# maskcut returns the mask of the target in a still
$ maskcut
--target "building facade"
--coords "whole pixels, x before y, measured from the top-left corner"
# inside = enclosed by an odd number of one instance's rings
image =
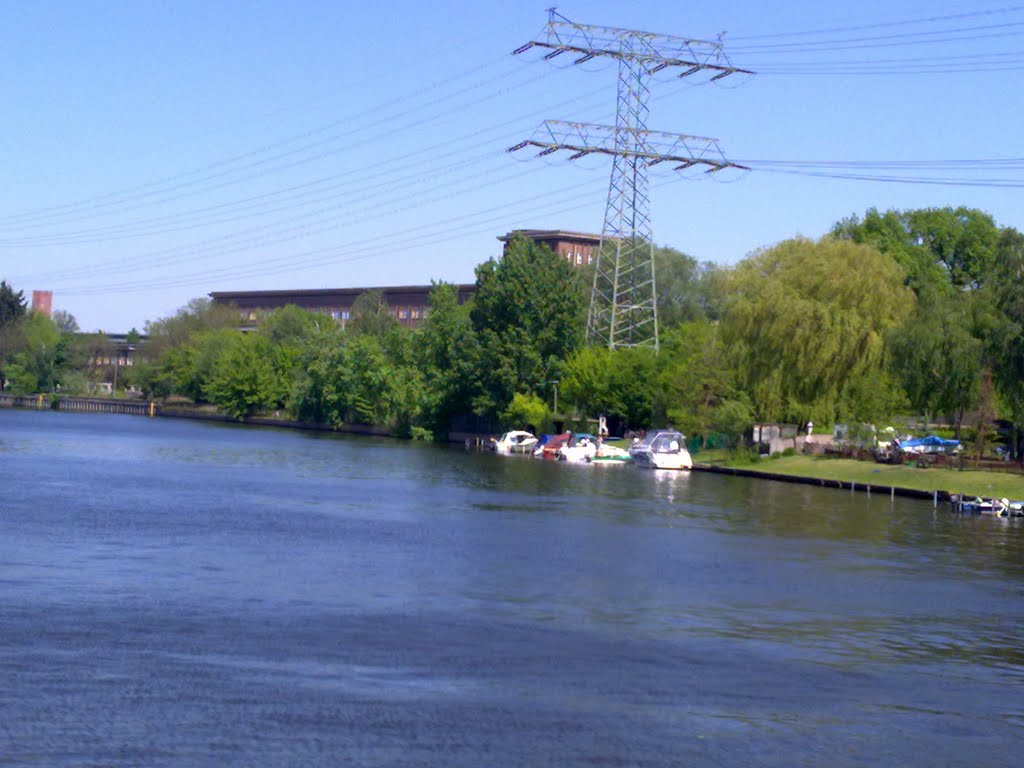
[[[433,285],[380,287],[237,291],[216,291],[208,294],[214,303],[237,307],[244,325],[255,326],[265,314],[288,305],[294,305],[306,310],[330,316],[344,326],[352,317],[352,307],[359,296],[370,291],[379,291],[401,325],[415,328],[426,318],[429,308],[429,296]],[[593,263],[597,256],[601,241],[600,235],[558,230],[524,230],[512,231],[498,238],[507,250],[509,242],[518,237],[524,237],[549,247],[553,252],[566,259],[574,266],[581,268]],[[471,298],[475,292],[475,284],[460,284],[456,286],[460,305]]]
[[[601,241],[600,235],[559,230],[542,230],[525,229],[514,230],[497,238],[503,242],[506,251],[510,242],[517,237],[522,237],[547,246],[556,254],[566,259],[575,267],[582,267],[592,264],[597,257]]]
[[[32,295],[32,311],[47,317],[52,317],[52,306],[53,296],[52,291],[46,290],[33,290]]]
[[[264,314],[288,305],[293,305],[309,311],[327,315],[337,320],[343,327],[352,317],[352,307],[358,297],[370,291],[379,291],[401,325],[415,328],[426,318],[429,307],[429,296],[433,286],[405,286],[354,288],[244,291],[219,291],[208,294],[214,303],[233,306],[239,310],[244,324],[257,325]],[[459,303],[463,303],[473,295],[476,286],[472,284],[456,285]]]

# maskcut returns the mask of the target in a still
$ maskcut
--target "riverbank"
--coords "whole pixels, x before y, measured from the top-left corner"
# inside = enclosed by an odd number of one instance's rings
[[[716,451],[715,461],[696,462],[695,470],[809,484],[816,484],[930,498],[937,492],[941,500],[953,495],[1024,499],[1024,476],[987,470],[926,468],[919,466],[879,464],[852,459],[799,455],[775,457],[755,463],[719,459]],[[251,417],[241,420],[222,414],[211,408],[115,399],[59,398],[54,406],[48,396],[17,397],[4,394],[0,399],[0,407],[34,409],[53,408],[71,411],[117,413],[223,422],[255,426],[381,436],[390,436],[387,428],[353,424],[340,427],[269,417]],[[469,445],[481,435],[449,434],[449,441]]]
[[[1014,474],[971,469],[957,470],[882,464],[851,459],[796,455],[779,457],[754,463],[742,462],[726,462],[719,464],[704,464],[699,468],[713,471],[794,482],[819,483],[825,485],[837,484],[841,487],[870,488],[876,492],[905,491],[902,495],[929,496],[938,491],[941,499],[953,494],[999,498],[1024,499],[1024,477]]]

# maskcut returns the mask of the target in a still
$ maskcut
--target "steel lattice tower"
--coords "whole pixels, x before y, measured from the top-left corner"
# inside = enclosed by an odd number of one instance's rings
[[[746,168],[727,161],[714,139],[648,131],[650,81],[656,73],[672,68],[683,68],[680,77],[711,71],[713,81],[744,70],[732,67],[723,53],[721,43],[687,39],[632,30],[574,24],[550,9],[543,39],[531,41],[513,52],[518,55],[534,48],[548,49],[545,60],[567,53],[577,55],[574,65],[599,57],[615,58],[619,69],[615,126],[546,121],[534,137],[509,149],[515,151],[528,146],[540,147],[542,156],[563,149],[573,151],[570,160],[597,153],[613,156],[602,236],[596,263],[588,316],[587,341],[613,348],[629,346],[658,346],[657,293],[651,221],[648,168],[663,161],[676,162],[676,170],[706,165],[709,173],[728,168]]]

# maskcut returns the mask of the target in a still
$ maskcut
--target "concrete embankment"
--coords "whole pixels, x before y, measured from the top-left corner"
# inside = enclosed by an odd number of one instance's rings
[[[158,406],[153,402],[148,401],[101,398],[68,397],[48,395],[22,395],[0,394],[0,407],[40,410],[55,410],[71,412],[119,414],[149,416],[157,415]]]
[[[952,496],[949,492],[941,490],[930,491],[897,487],[898,486],[860,483],[849,481],[799,476],[699,463],[694,463],[693,470],[742,477],[770,480],[782,482],[850,490],[852,492],[860,492],[881,494],[937,501],[950,501]]]

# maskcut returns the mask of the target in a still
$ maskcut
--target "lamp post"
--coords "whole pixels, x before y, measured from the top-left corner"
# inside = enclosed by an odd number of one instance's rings
[[[553,384],[553,414],[557,414],[557,404],[558,386],[559,380],[552,380],[547,383]]]

